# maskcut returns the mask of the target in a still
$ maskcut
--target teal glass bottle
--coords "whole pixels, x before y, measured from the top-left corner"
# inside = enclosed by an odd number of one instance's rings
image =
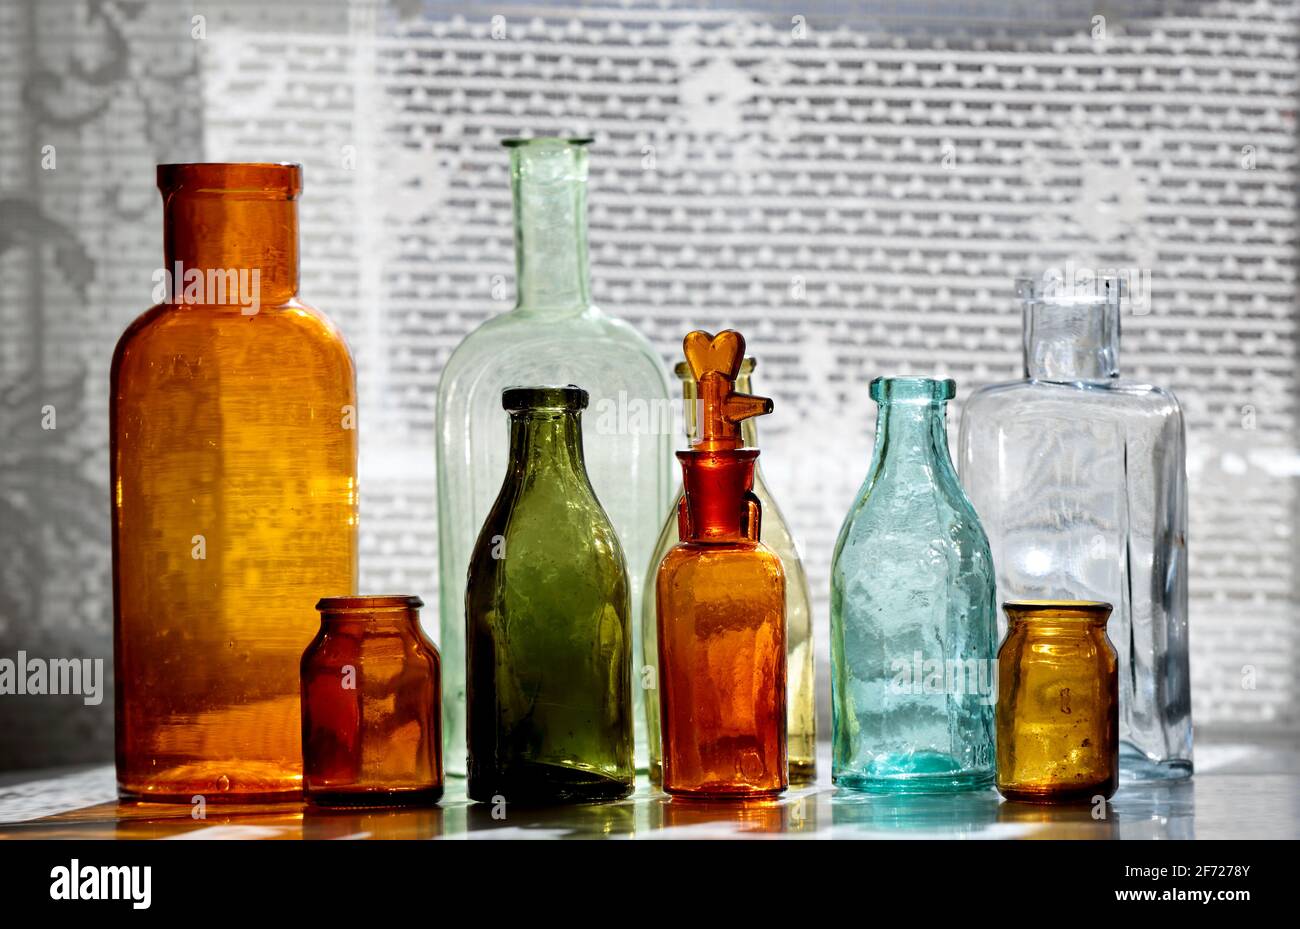
[[[465,596],[468,794],[474,801],[536,803],[612,800],[627,796],[633,790],[632,617],[628,575],[618,536],[594,492],[585,467],[580,416],[589,399],[584,389],[568,386],[506,388],[501,402],[510,415],[509,462],[504,482],[471,554]]]
[[[946,403],[956,394],[954,381],[914,377],[874,379],[869,393],[878,406],[875,448],[868,475],[843,524],[834,553],[831,576],[831,635],[834,784],[881,793],[929,793],[984,788],[994,782],[995,653],[996,645],[995,579],[987,537],[959,482],[948,448],[945,417]]]

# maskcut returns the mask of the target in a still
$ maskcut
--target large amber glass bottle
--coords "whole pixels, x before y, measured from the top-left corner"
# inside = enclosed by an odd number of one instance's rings
[[[162,300],[128,327],[117,345],[111,372],[111,461],[115,616],[116,756],[119,790],[125,796],[165,800],[271,800],[299,795],[302,777],[298,660],[317,629],[314,604],[322,590],[351,593],[355,590],[357,512],[355,374],[342,336],[322,314],[299,301],[297,197],[301,189],[301,167],[275,164],[184,164],[159,166],[158,181],[164,200],[165,261]]]
[[[580,415],[589,401],[585,390],[571,386],[508,388],[501,401],[510,416],[510,461],[497,499],[484,524],[469,564],[465,603],[469,798],[476,800],[533,803],[612,800],[627,796],[633,789],[632,641],[630,587],[619,539],[586,473]]]
[[[760,464],[755,461],[752,493],[758,499],[762,516],[762,543],[779,557],[786,578],[787,708],[788,765],[791,785],[811,784],[816,778],[816,727],[813,642],[811,599],[806,575],[793,535],[764,480]],[[646,717],[650,754],[649,779],[658,786],[663,782],[658,692],[657,605],[654,580],[663,557],[680,541],[678,515],[682,499],[680,492],[658,539],[643,600],[641,632],[645,662],[641,683],[646,690]],[[674,369],[682,384],[687,439],[690,444],[697,442],[699,425],[699,387],[688,363],[680,362]],[[740,394],[751,394],[755,358],[744,358],[734,383]],[[750,448],[758,448],[756,417],[750,417],[741,423],[743,445]]]
[[[1118,658],[1105,630],[1113,606],[1093,601],[1018,601],[1004,604],[1010,627],[1000,650],[997,713],[997,789],[1009,800],[1043,803],[1092,802],[1098,797],[1109,798],[1118,787],[1120,740]]]
[[[744,338],[730,329],[714,337],[698,330],[685,338],[685,352],[700,390],[700,430],[691,450],[677,453],[683,469],[684,494],[679,509],[680,539],[661,562],[656,580],[664,791],[674,796],[708,799],[772,797],[787,788],[785,578],[779,557],[761,542],[761,506],[752,491],[757,450],[742,448],[741,421],[771,411],[771,400],[735,393],[734,385],[744,353]]]

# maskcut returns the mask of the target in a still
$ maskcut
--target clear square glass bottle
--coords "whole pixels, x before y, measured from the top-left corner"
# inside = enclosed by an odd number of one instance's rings
[[[1120,657],[1120,767],[1123,780],[1182,778],[1192,773],[1192,744],[1187,615],[1187,508],[1184,422],[1178,400],[1166,389],[1120,379],[1118,359],[1123,280],[1104,276],[1080,283],[1045,274],[1041,279],[1021,278],[1016,285],[1024,310],[1024,378],[984,388],[973,395],[963,411],[959,442],[960,475],[990,538],[1000,600],[1096,600],[1115,604],[1110,636]]]

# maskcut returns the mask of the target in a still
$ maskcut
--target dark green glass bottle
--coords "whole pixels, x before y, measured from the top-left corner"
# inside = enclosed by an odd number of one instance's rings
[[[632,653],[630,594],[625,562],[618,538],[589,481],[584,462],[580,415],[589,400],[585,390],[571,386],[505,389],[501,402],[510,415],[510,462],[502,489],[481,531],[470,560],[466,595],[468,791],[471,800],[531,803],[609,800],[628,796],[634,785],[631,673]]]

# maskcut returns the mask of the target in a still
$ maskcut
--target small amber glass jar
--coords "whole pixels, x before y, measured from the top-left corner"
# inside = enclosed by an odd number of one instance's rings
[[[1016,601],[1003,604],[1009,620],[1009,631],[998,654],[997,755],[997,789],[1009,800],[1043,803],[1089,802],[1100,796],[1108,799],[1118,787],[1118,684],[1117,655],[1104,630],[1112,609],[1111,604],[1088,601]]]
[[[417,596],[335,596],[318,601],[322,626],[302,657],[301,675],[304,793],[308,801],[323,805],[392,805],[435,803],[443,794],[440,657],[419,626],[418,611],[423,604]]]

